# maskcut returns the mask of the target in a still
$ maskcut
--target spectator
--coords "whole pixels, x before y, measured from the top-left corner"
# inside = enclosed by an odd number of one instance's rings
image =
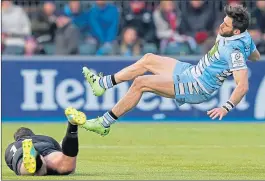
[[[11,1],[7,1],[5,0],[1,2],[2,8],[2,31],[3,37],[2,35],[4,46],[4,54],[18,54],[23,53],[23,49],[25,42],[23,37],[27,36],[31,34],[31,27],[29,19],[27,15],[21,7],[14,5]]]
[[[64,6],[64,12],[67,16],[71,18],[73,24],[74,24],[78,27],[80,31],[81,41],[82,41],[80,45],[79,46],[79,53],[83,55],[93,55],[96,53],[97,47],[97,40],[93,37],[92,37],[90,32],[89,15],[89,11],[83,10],[82,10],[81,6],[80,1],[71,0],[69,3]]]
[[[57,18],[56,22],[57,26],[57,30],[55,36],[55,45],[56,49],[55,53],[61,55],[67,55],[77,54],[78,52],[78,47],[80,40],[80,34],[78,29],[73,23],[72,25],[71,19],[64,14],[62,14]]]
[[[101,1],[97,0],[90,10],[90,21],[91,31],[92,35],[96,38],[99,44],[99,48],[96,54],[97,55],[105,55],[114,54],[115,50],[114,47],[116,38],[117,38],[119,18],[118,8],[114,5],[109,2],[105,1]]]
[[[215,20],[216,14],[215,16],[214,8],[210,6],[212,2],[208,2],[199,0],[191,0],[193,1],[189,1],[186,9],[187,10],[182,12],[182,20],[180,26],[180,33],[194,37],[199,44],[203,43],[208,37],[209,35],[213,33],[213,27]]]
[[[124,56],[137,56],[141,54],[141,47],[139,39],[137,35],[137,34],[136,30],[132,27],[129,27],[125,28],[123,33],[122,34],[122,40],[120,48],[120,54]]]
[[[89,36],[89,13],[88,11],[84,11],[82,10],[80,5],[80,1],[71,0],[68,4],[66,4],[64,8],[64,12],[67,16],[71,18],[73,24],[75,24],[79,29],[83,36],[84,37]]]
[[[251,25],[249,31],[260,52],[261,53],[265,53],[265,1],[257,1],[256,4],[256,8],[251,14]]]
[[[228,0],[228,4],[232,6],[239,4],[242,4],[241,0]]]
[[[30,19],[31,19],[32,15],[36,14],[34,12],[38,11],[39,8],[38,7],[42,4],[40,3],[44,0],[25,0],[27,1],[23,0],[9,0],[13,2],[13,4],[14,4],[18,6],[23,7],[24,10],[27,14]]]
[[[155,43],[156,36],[155,35],[155,29],[153,20],[152,16],[152,12],[151,12],[146,9],[146,3],[143,1],[138,0],[134,0],[129,2],[129,7],[124,9],[125,14],[124,12],[123,19],[124,19],[122,27],[133,27],[137,32],[139,36],[142,40],[146,42],[150,42]]]
[[[32,34],[37,38],[40,43],[53,42],[54,40],[55,33],[56,29],[56,14],[55,16],[56,11],[56,7],[54,3],[50,1],[46,1],[45,3],[44,1],[43,7],[40,11],[36,12],[34,16],[33,15],[31,20],[32,28]]]
[[[185,47],[186,43],[186,42],[194,49],[196,48],[196,44],[194,44],[194,39],[193,41],[191,37],[185,36],[181,36],[178,31],[179,23],[180,21],[179,12],[176,8],[175,3],[172,1],[161,1],[161,2],[158,8],[154,11],[153,16],[156,29],[156,33],[158,38],[160,41],[160,53],[162,54],[166,53],[167,54],[177,54],[181,53],[180,51],[181,47]],[[189,53],[189,50],[186,49],[184,53]],[[172,53],[170,53],[166,51],[170,51]],[[171,51],[173,50],[174,52]]]
[[[21,6],[25,7],[23,6],[36,5],[36,6],[39,5],[41,2],[42,1],[44,0],[29,0],[25,1],[17,0],[12,0],[15,5]]]
[[[29,56],[40,54],[46,54],[44,50],[38,43],[35,38],[30,36],[31,37],[27,37],[25,41],[24,51],[24,55]]]

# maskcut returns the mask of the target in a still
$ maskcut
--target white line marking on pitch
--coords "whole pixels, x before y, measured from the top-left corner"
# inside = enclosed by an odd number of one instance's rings
[[[151,146],[143,145],[124,146],[120,145],[82,145],[78,148],[91,149],[153,149],[158,148],[162,149],[171,148],[189,148],[193,149],[206,148],[265,148],[265,145],[167,145],[163,146],[163,145],[154,146],[150,145]]]

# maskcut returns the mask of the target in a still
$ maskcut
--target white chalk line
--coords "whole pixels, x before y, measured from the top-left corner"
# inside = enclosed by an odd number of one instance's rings
[[[166,146],[160,145],[155,146],[151,145],[127,145],[129,146],[121,145],[82,145],[78,147],[82,149],[164,149],[183,148],[197,149],[208,148],[265,148],[265,145],[164,145]]]

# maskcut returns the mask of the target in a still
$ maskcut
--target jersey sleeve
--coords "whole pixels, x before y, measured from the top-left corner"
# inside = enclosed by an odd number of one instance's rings
[[[247,69],[247,67],[246,62],[247,58],[244,52],[244,47],[236,46],[228,46],[225,52],[222,53],[224,53],[224,57],[225,59],[228,63],[230,71],[234,71],[243,69]]]
[[[11,148],[14,144],[15,143],[10,143],[12,144],[9,144],[5,151],[5,161],[8,167],[12,170],[13,170],[12,165],[13,153],[11,149]]]
[[[250,54],[254,52],[256,50],[257,50],[255,43],[254,43],[253,39],[251,39],[250,50]]]

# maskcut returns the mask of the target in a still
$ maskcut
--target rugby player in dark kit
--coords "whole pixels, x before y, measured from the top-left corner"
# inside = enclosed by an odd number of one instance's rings
[[[74,172],[76,165],[76,160],[78,153],[78,125],[85,124],[81,121],[86,119],[83,113],[75,111],[74,109],[69,108],[64,111],[68,119],[68,125],[66,134],[62,141],[61,146],[54,138],[44,135],[36,135],[31,129],[24,127],[19,128],[14,134],[14,138],[15,142],[11,143],[7,148],[5,152],[5,160],[8,167],[18,175],[40,175],[38,176],[47,175],[67,175]],[[72,119],[74,116],[82,118],[83,119]]]

